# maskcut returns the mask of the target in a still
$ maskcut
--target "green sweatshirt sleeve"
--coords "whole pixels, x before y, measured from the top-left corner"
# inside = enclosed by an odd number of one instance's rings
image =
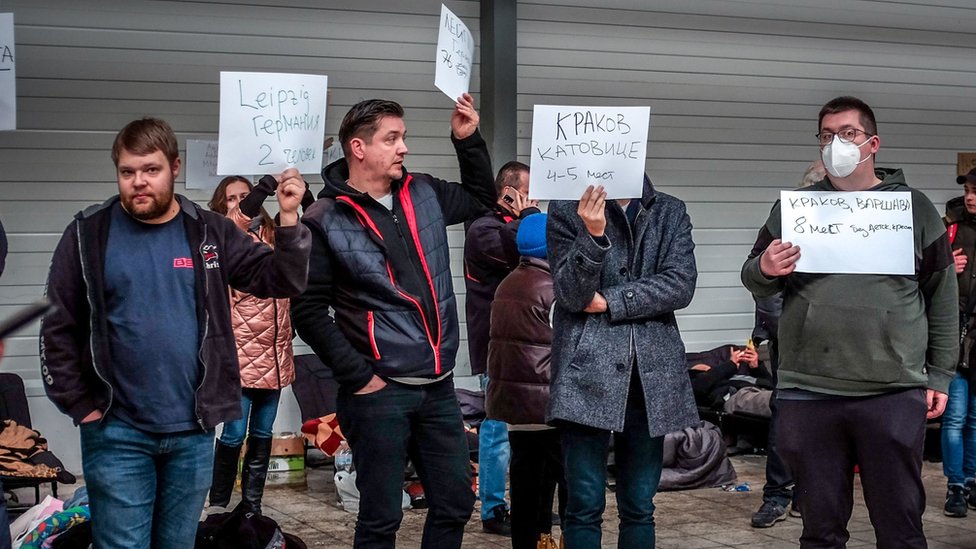
[[[778,200],[773,206],[764,226],[760,229],[752,249],[741,270],[741,280],[746,289],[757,297],[767,297],[775,294],[783,290],[784,282],[783,277],[770,278],[762,273],[759,265],[761,255],[774,239],[780,238],[781,226],[780,202]]]
[[[913,190],[913,211],[916,230],[920,232],[921,255],[918,272],[919,287],[925,303],[928,326],[928,345],[926,353],[926,367],[928,375],[927,388],[947,394],[949,385],[955,374],[959,353],[958,285],[947,232],[938,212],[926,196],[917,190]]]

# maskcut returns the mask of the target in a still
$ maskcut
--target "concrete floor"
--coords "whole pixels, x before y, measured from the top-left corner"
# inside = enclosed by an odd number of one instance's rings
[[[748,492],[726,492],[717,488],[661,493],[656,497],[657,547],[689,549],[736,547],[796,548],[801,526],[800,519],[791,517],[769,529],[753,529],[749,523],[750,516],[760,506],[765,457],[759,456],[741,456],[732,458],[740,483],[749,482],[752,490]],[[356,517],[338,508],[328,467],[308,469],[304,479],[291,486],[268,486],[264,501],[265,513],[279,522],[284,531],[298,535],[311,547],[332,548],[351,547]],[[922,472],[928,498],[924,521],[930,548],[976,548],[976,511],[962,519],[945,517],[942,512],[945,486],[940,464],[926,462]],[[851,540],[847,547],[874,547],[874,535],[859,488],[850,528]],[[477,509],[466,529],[463,547],[476,548],[511,547],[508,538],[483,534]],[[421,510],[406,511],[397,546],[407,548],[419,548],[425,512]],[[616,506],[612,494],[608,493],[603,547],[615,547],[617,539]]]

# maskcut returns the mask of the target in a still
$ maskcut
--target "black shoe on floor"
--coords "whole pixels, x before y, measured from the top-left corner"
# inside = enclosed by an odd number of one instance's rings
[[[966,490],[967,494],[967,503],[970,508],[976,509],[976,481],[970,479],[966,481],[964,489]]]
[[[509,512],[504,505],[498,505],[490,511],[491,518],[486,520],[482,520],[483,532],[507,537],[511,537],[511,520]]]
[[[788,513],[786,508],[773,501],[764,501],[759,510],[752,516],[751,525],[756,528],[767,528],[773,526],[775,523],[786,519]]]
[[[967,502],[967,492],[963,486],[949,484],[944,507],[944,513],[946,516],[959,518],[966,517],[968,511]]]

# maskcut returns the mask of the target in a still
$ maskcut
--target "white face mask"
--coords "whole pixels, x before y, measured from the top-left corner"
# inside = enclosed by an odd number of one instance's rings
[[[827,171],[832,175],[839,178],[846,177],[852,173],[860,163],[867,161],[870,156],[862,160],[860,158],[860,147],[869,142],[870,138],[860,145],[856,145],[853,143],[846,143],[840,140],[841,139],[835,134],[831,143],[823,147],[821,154],[824,165]]]

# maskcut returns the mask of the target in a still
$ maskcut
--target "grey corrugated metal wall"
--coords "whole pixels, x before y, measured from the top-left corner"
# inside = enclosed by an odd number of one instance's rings
[[[778,189],[792,187],[817,153],[812,136],[819,106],[835,95],[853,92],[876,107],[882,139],[879,163],[904,166],[910,182],[928,192],[937,205],[959,191],[953,183],[955,152],[976,150],[976,13],[969,0],[906,2],[827,0],[811,7],[799,0],[736,1],[671,0],[519,1],[519,154],[527,160],[532,104],[651,105],[652,113],[647,169],[658,187],[687,201],[694,222],[701,282],[694,303],[678,317],[690,350],[744,339],[752,326],[752,301],[738,283],[738,268]],[[172,122],[181,139],[214,137],[217,126],[218,72],[224,69],[328,74],[332,91],[326,133],[333,136],[346,109],[361,98],[384,95],[407,106],[411,168],[454,178],[457,168],[447,136],[451,102],[432,86],[432,61],[440,1],[332,0],[320,3],[292,0],[147,1],[0,0],[0,10],[16,14],[19,131],[0,133],[0,215],[10,233],[11,255],[0,288],[0,318],[40,294],[55,241],[75,210],[115,193],[114,173],[108,154],[113,134],[129,120],[150,113]],[[70,463],[76,456],[74,428],[41,397],[30,398],[38,425]],[[10,341],[2,369],[27,376],[32,395],[40,395],[35,330]],[[477,39],[479,6],[475,1],[451,0],[447,5],[467,22]],[[451,244],[458,249],[463,237],[452,230]],[[190,191],[189,197],[205,202],[207,194]],[[468,363],[463,346],[458,363]],[[455,275],[462,274],[455,254]]]
[[[882,142],[878,164],[903,167],[911,184],[925,190],[937,205],[960,192],[954,182],[956,152],[976,149],[976,3],[964,0],[935,0],[926,2],[834,0],[814,4],[800,0],[735,1],[669,0],[619,0],[603,3],[581,0],[519,0],[519,154],[528,157],[533,104],[651,105],[647,171],[657,187],[687,201],[692,218],[700,276],[696,297],[689,308],[679,313],[679,323],[688,349],[701,350],[726,342],[743,342],[753,328],[752,300],[739,283],[739,269],[779,189],[794,187],[818,153],[813,136],[819,107],[836,95],[857,94],[876,110]]]

